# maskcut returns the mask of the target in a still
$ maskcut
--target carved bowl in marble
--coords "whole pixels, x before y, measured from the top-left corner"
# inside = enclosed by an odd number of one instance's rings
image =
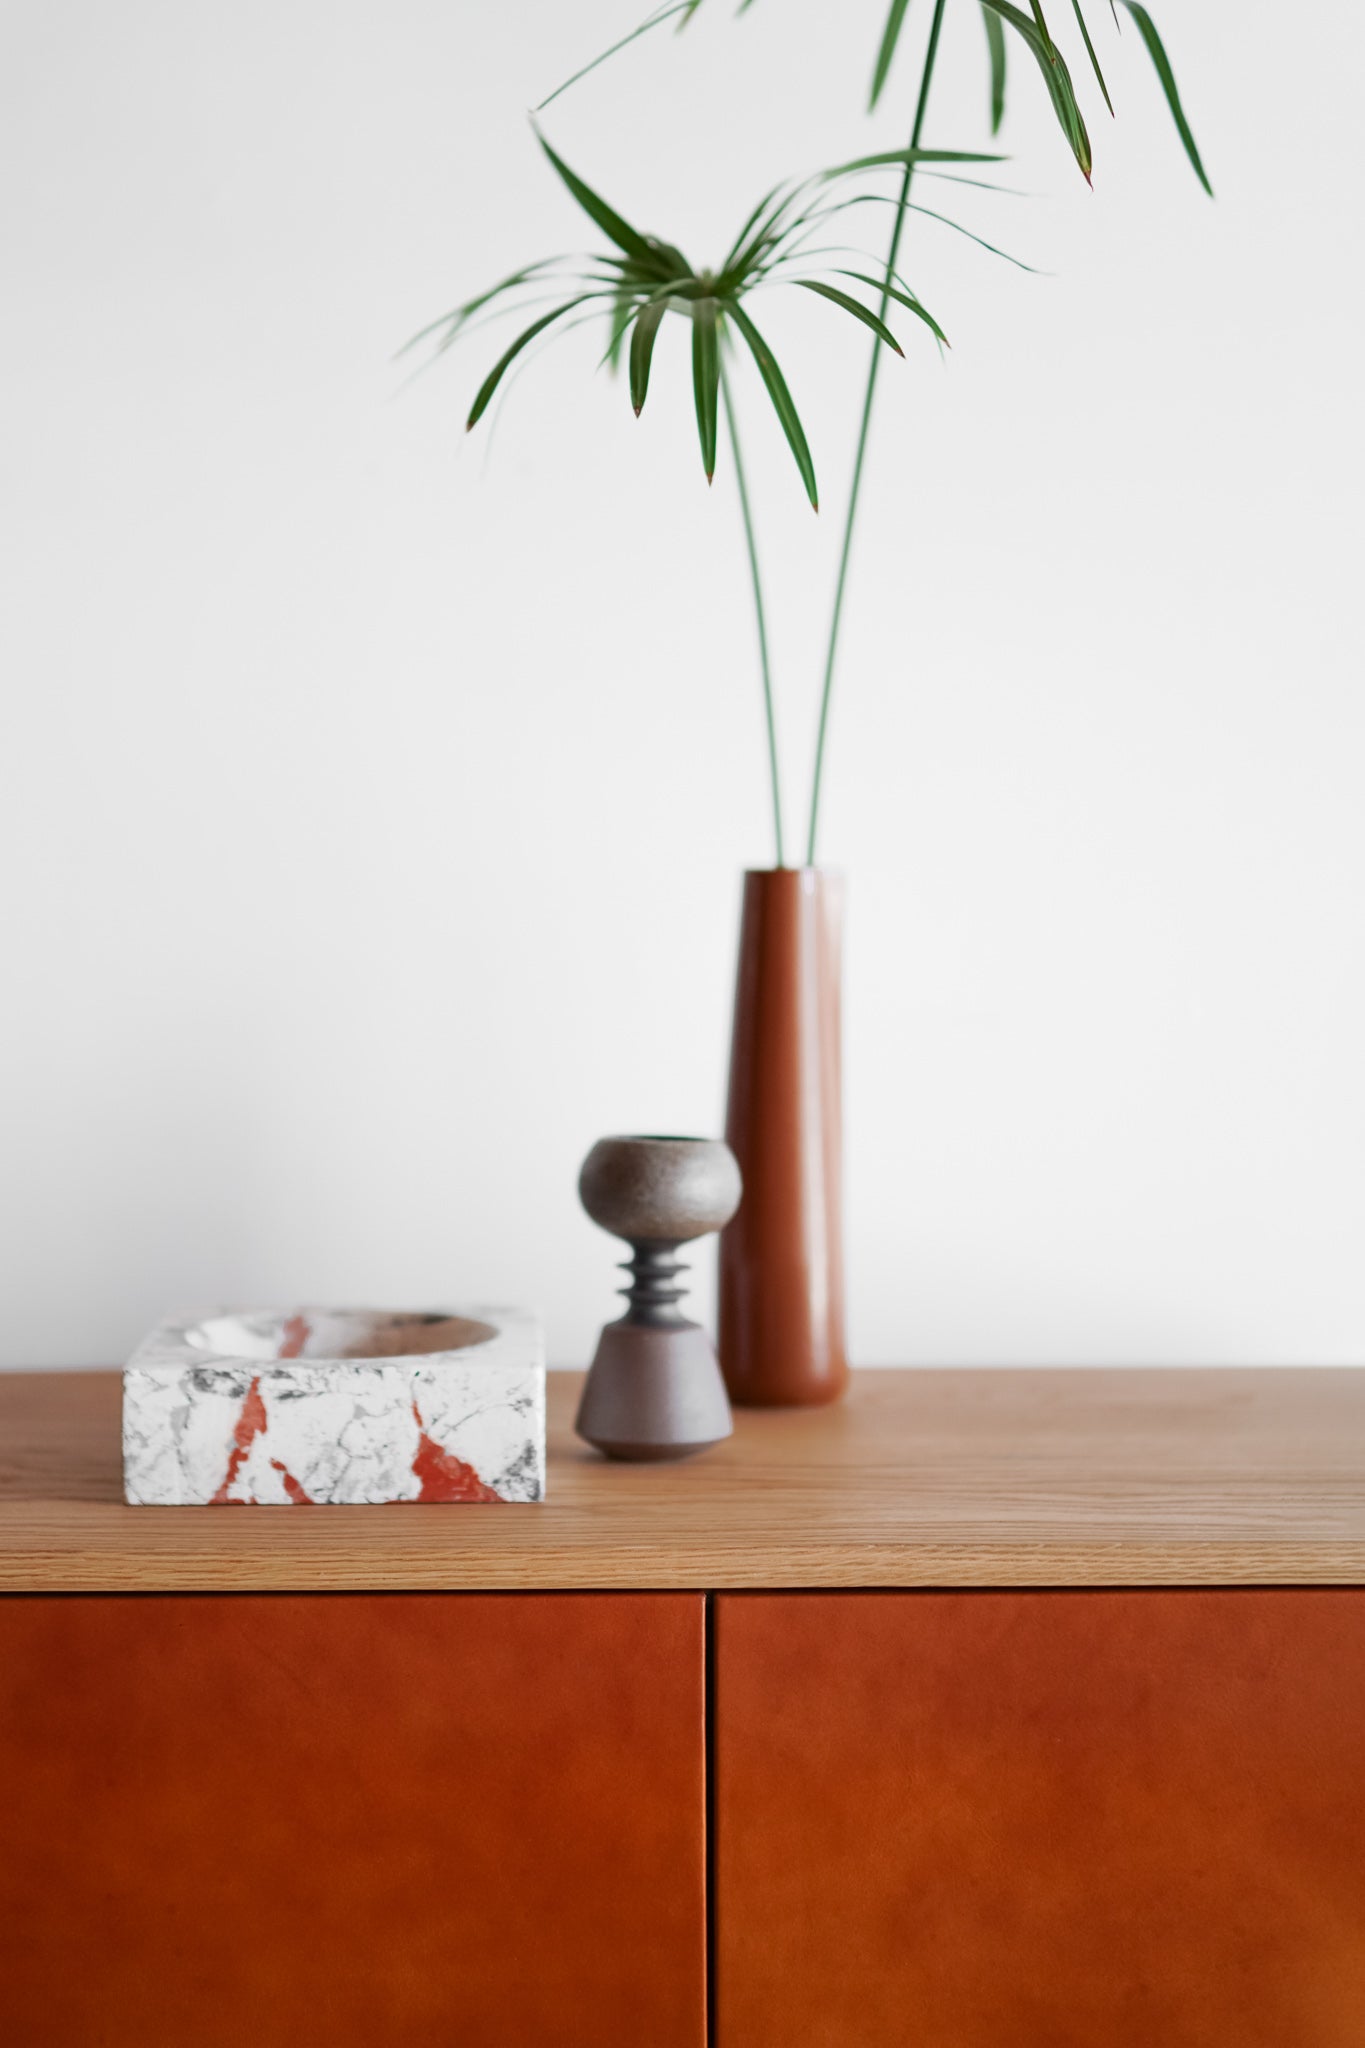
[[[136,1505],[297,1505],[540,1501],[545,1487],[545,1392],[543,1342],[537,1318],[519,1310],[481,1307],[404,1311],[300,1307],[167,1319],[139,1346],[124,1371],[123,1446],[126,1499]]]

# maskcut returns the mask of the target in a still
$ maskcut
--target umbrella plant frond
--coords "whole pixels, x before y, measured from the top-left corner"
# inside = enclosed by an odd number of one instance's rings
[[[633,408],[637,417],[642,411],[647,394],[654,346],[658,331],[667,310],[667,300],[655,298],[639,309],[635,318],[629,356],[630,391]]]
[[[781,371],[743,303],[756,289],[795,285],[871,330],[876,339],[870,357],[836,578],[817,729],[806,858],[814,863],[829,713],[845,594],[880,364],[885,348],[902,353],[887,320],[894,307],[909,312],[945,344],[944,332],[897,270],[902,233],[912,212],[951,228],[989,252],[1028,270],[1028,266],[961,223],[910,196],[915,173],[1003,190],[959,173],[931,169],[934,161],[965,164],[998,161],[981,155],[921,150],[920,145],[948,0],[932,0],[908,150],[861,158],[820,177],[776,186],[751,210],[718,270],[694,270],[674,246],[640,234],[543,144],[560,179],[618,253],[586,260],[576,272],[566,263],[527,268],[429,327],[414,342],[433,338],[438,356],[503,297],[525,312],[528,283],[578,284],[577,296],[541,314],[512,344],[481,387],[469,420],[474,424],[508,368],[542,332],[569,332],[590,300],[609,300],[609,340],[605,360],[615,363],[628,343],[631,402],[638,415],[646,400],[656,336],[668,311],[692,321],[693,395],[705,471],[714,474],[718,417],[722,402],[729,423],[754,585],[768,720],[778,864],[783,852],[769,664],[752,523],[724,360],[734,335],[749,348],[813,505],[817,504],[815,473],[806,437]],[[1088,184],[1093,170],[1092,145],[1070,69],[1039,0],[951,0],[951,5],[978,5],[985,30],[991,136],[998,134],[1004,117],[1010,36],[1022,42],[1036,63],[1066,144]],[[1161,37],[1142,0],[1108,0],[1116,29],[1120,5],[1131,16],[1157,77],[1186,156],[1205,192],[1212,191]],[[893,208],[889,248],[881,262],[829,241],[822,231],[835,217],[867,204]],[[550,95],[551,100],[606,59],[671,19],[680,30],[694,18],[703,0],[660,0],[648,17]],[[910,10],[907,0],[888,0],[871,79],[870,105],[883,97]],[[1115,106],[1082,0],[1071,0],[1072,23],[1100,96],[1112,116]],[[900,172],[898,197],[838,186],[892,166]],[[858,284],[876,295],[874,310],[834,278]]]
[[[971,240],[989,253],[996,255],[1024,270],[1037,275],[1035,267],[997,247],[950,217],[913,202],[905,201],[883,194],[866,193],[853,196],[827,208],[816,218],[823,220],[856,207],[867,205],[889,207],[899,212],[903,210],[917,212],[938,221]],[[787,258],[778,258],[774,269]]]
[[[695,299],[692,310],[693,378],[695,407],[704,469],[708,484],[714,479],[719,402],[720,354],[716,298],[708,294]]]
[[[819,182],[828,183],[852,173],[887,167],[901,168],[939,163],[994,163],[1006,160],[1000,153],[992,152],[945,150],[914,147],[878,152],[853,159],[818,174]]]
[[[998,134],[1004,114],[1007,76],[1007,26],[1025,42],[1038,63],[1057,119],[1078,166],[1089,181],[1093,166],[1089,139],[1068,68],[1038,0],[1030,0],[1028,13],[1006,0],[973,0],[981,9],[985,24],[989,70],[990,132]],[[1185,152],[1203,188],[1213,193],[1182,105],[1170,61],[1149,11],[1136,0],[1109,0],[1115,23],[1120,4],[1133,18],[1153,64]],[[545,106],[616,53],[673,18],[684,28],[701,6],[703,0],[666,0],[626,35],[581,68],[540,103]],[[883,95],[908,15],[908,0],[890,0],[875,58],[868,106],[875,109]],[[1085,56],[1110,115],[1116,110],[1080,0],[1072,0],[1073,15]],[[744,13],[753,0],[741,0],[735,12]]]
[[[797,286],[815,293],[839,306],[873,331],[881,341],[890,346],[899,357],[905,353],[896,338],[879,318],[850,294],[823,281],[809,278],[799,278],[791,281]]]
[[[866,273],[841,268],[837,274],[849,277],[885,294],[889,298],[904,307],[925,323],[944,346],[950,346],[947,336],[916,295],[882,278],[878,278]]]
[[[684,27],[700,4],[700,0],[667,0],[667,4],[658,7],[637,26],[575,72],[536,106],[536,112],[542,111],[571,87],[630,44],[671,18],[680,17],[679,28]]]
[[[990,126],[992,136],[998,134],[1003,119],[1007,76],[1007,60],[1005,39],[1000,18],[988,7],[982,5],[981,11],[986,33],[990,71]]]
[[[645,273],[656,267],[659,248],[633,228],[572,171],[543,137],[538,136],[541,148],[563,182],[582,208],[602,231]]]
[[[992,254],[1032,275],[1041,274],[1036,267],[1000,248],[949,216],[915,202],[909,202],[909,210],[931,219],[966,237],[988,253]]]
[[[534,276],[542,278],[547,270],[571,259],[556,257],[527,265],[453,310],[431,322],[408,340],[396,353],[395,360],[406,354],[425,340],[444,329],[446,333],[439,347],[444,350],[459,335],[474,316],[503,294],[519,287]]]
[[[920,178],[940,182],[946,182],[1003,196],[1023,198],[1034,196],[1022,188],[1003,185],[993,181],[973,178],[954,173],[930,170],[921,170]]]
[[[472,429],[484,412],[504,374],[513,361],[531,341],[552,323],[574,308],[597,294],[580,294],[538,318],[518,336],[498,360],[480,387],[467,418],[467,429]]]
[[[847,243],[821,251],[808,246],[825,222],[857,203],[896,204],[886,196],[858,189],[886,170],[920,162],[942,165],[1001,161],[996,155],[942,150],[892,151],[857,159],[775,187],[750,211],[719,270],[693,268],[675,244],[640,231],[538,136],[554,174],[605,239],[607,248],[523,266],[421,331],[436,360],[483,322],[515,314],[528,321],[502,353],[478,389],[466,423],[472,428],[483,417],[509,370],[542,335],[568,333],[583,318],[607,316],[607,342],[601,363],[627,362],[631,406],[638,416],[648,397],[657,335],[669,313],[691,322],[692,396],[705,474],[714,476],[720,413],[721,350],[731,329],[752,357],[813,507],[818,502],[813,461],[795,403],[770,348],[741,303],[759,287],[796,286],[865,327],[898,356],[904,352],[886,317],[893,304],[909,312],[942,342],[943,330],[900,275],[874,276],[875,259]],[[870,306],[848,288],[855,283],[868,289],[875,302]],[[829,265],[828,255],[855,259]]]
[[[1133,0],[1119,0],[1133,18],[1155,67],[1168,107],[1189,160],[1204,190],[1212,197],[1213,192],[1185,114],[1171,66],[1156,26],[1146,8]]]
[[[781,371],[768,345],[743,308],[737,304],[732,309],[732,319],[750,350],[786,436],[813,509],[819,510],[818,490],[813,462],[800,419]]]
[[[1080,33],[1093,71],[1101,93],[1111,117],[1115,112],[1108,88],[1082,10],[1079,0],[1071,0]]]
[[[877,54],[869,97],[869,110],[875,109],[888,76],[908,7],[908,0],[891,0],[891,5]]]
[[[1090,142],[1068,69],[1045,27],[1040,28],[1041,12],[1035,5],[1035,19],[1030,18],[1008,0],[981,0],[983,4],[1021,37],[1039,65],[1055,112],[1077,163],[1089,184],[1093,161]]]

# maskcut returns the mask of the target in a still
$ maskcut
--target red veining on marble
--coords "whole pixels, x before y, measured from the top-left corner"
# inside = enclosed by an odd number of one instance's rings
[[[214,1505],[242,1504],[231,1500],[230,1489],[238,1477],[253,1442],[267,1428],[267,1416],[259,1384],[259,1375],[252,1379],[232,1433],[231,1448],[224,1480],[210,1502]]]
[[[434,1442],[424,1429],[415,1399],[412,1411],[419,1429],[419,1444],[411,1469],[420,1482],[419,1502],[494,1502],[502,1498],[479,1477],[474,1468]]]
[[[307,1319],[299,1313],[288,1318],[283,1327],[283,1336],[277,1355],[281,1361],[301,1358],[311,1332]]]
[[[258,1504],[253,1500],[232,1499],[230,1490],[237,1480],[253,1443],[267,1429],[268,1418],[257,1375],[253,1377],[232,1433],[231,1448],[224,1480],[210,1501],[210,1505],[239,1505]],[[271,1459],[271,1466],[281,1474],[285,1491],[291,1503],[298,1505],[315,1505],[302,1486],[279,1460]],[[307,1327],[304,1323],[301,1342],[306,1340]]]
[[[271,1459],[272,1468],[280,1473],[285,1490],[290,1502],[296,1505],[311,1505],[315,1504],[302,1486],[279,1459]]]

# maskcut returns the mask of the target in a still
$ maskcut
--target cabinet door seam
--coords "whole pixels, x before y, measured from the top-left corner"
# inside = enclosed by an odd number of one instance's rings
[[[717,1965],[718,1959],[717,1890],[717,1800],[716,1777],[717,1728],[716,1705],[717,1667],[716,1641],[718,1606],[716,1595],[709,1591],[704,1595],[703,1618],[704,1668],[703,1708],[705,1963],[705,2037],[708,2048],[717,2048]]]

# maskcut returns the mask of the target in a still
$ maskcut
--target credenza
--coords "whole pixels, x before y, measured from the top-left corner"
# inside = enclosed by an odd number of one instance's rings
[[[1365,2008],[1365,1370],[864,1372],[834,1409],[739,1413],[734,1439],[702,1459],[672,1467],[605,1464],[571,1435],[578,1376],[550,1376],[549,1500],[540,1507],[133,1509],[121,1503],[117,1374],[0,1374],[0,2038],[11,2048],[416,2048],[1362,2048]]]

